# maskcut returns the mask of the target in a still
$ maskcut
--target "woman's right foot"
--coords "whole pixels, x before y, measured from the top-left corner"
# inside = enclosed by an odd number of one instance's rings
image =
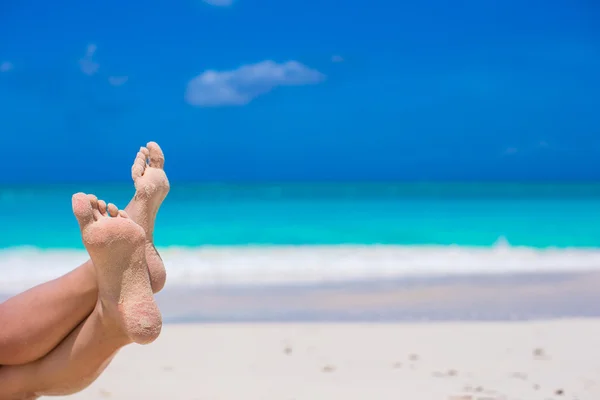
[[[98,282],[98,305],[101,309],[104,318],[133,342],[144,344],[154,341],[160,333],[162,325],[161,314],[154,300],[146,259],[146,233],[143,228],[130,219],[126,212],[120,211],[112,204],[108,205],[94,196],[78,193],[73,196],[72,201],[73,211],[79,223],[83,242],[93,262]]]
[[[125,209],[129,216],[144,229],[146,236],[146,256],[150,277],[151,284],[154,294],[164,287],[166,279],[166,273],[163,262],[153,243],[153,232],[156,215],[170,188],[169,182],[164,170],[164,155],[158,144],[154,142],[149,142],[146,147],[141,147],[132,166],[132,178],[135,184],[136,192],[134,197]]]

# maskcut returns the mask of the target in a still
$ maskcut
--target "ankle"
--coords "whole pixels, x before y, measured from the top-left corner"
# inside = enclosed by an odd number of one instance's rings
[[[124,328],[118,308],[118,305],[112,303],[99,298],[94,312],[103,328],[102,329],[105,335],[120,346],[124,346],[133,342]]]

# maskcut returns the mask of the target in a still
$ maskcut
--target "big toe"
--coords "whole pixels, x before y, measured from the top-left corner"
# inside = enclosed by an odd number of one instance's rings
[[[94,221],[93,210],[92,206],[90,202],[90,198],[84,193],[77,193],[72,196],[72,208],[81,228]]]
[[[159,145],[155,142],[149,142],[146,146],[149,152],[150,166],[154,168],[163,168],[165,159],[162,150]]]

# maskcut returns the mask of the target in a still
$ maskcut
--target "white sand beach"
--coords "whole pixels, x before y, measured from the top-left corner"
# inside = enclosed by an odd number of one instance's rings
[[[600,400],[600,319],[574,319],[536,322],[497,322],[386,324],[211,324],[165,325],[161,337],[153,344],[146,346],[133,345],[122,350],[104,374],[88,389],[67,399],[80,400],[105,399],[220,400],[332,400],[336,399],[355,400],[537,400],[558,399]]]

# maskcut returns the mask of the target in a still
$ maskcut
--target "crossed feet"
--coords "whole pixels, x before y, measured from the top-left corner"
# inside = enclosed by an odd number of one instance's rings
[[[132,168],[132,176],[136,190],[135,195],[125,210],[120,210],[113,204],[108,204],[92,195],[77,192],[72,199],[73,211],[79,223],[83,242],[93,262],[98,284],[98,301],[97,306],[106,320],[110,322],[133,342],[144,344],[150,343],[158,337],[162,326],[161,316],[152,295],[161,290],[165,284],[166,274],[163,263],[153,243],[153,232],[156,215],[161,204],[169,190],[169,182],[164,171],[164,156],[159,146],[155,142],[150,142],[138,152]]]

